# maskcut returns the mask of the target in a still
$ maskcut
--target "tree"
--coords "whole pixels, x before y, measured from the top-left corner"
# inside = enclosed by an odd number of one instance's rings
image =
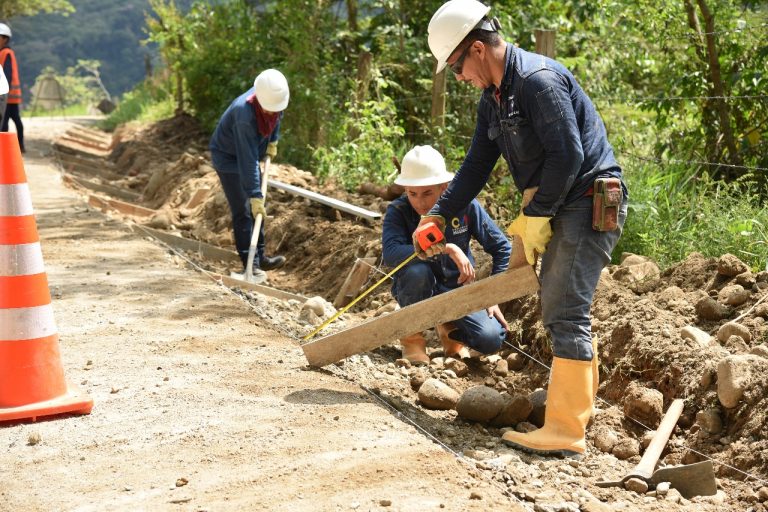
[[[69,1],[65,0],[3,0],[0,4],[0,20],[24,16],[32,16],[41,13],[56,13],[66,15],[76,10]]]

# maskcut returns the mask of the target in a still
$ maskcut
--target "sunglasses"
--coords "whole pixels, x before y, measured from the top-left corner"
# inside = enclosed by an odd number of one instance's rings
[[[460,55],[454,63],[449,65],[450,70],[457,75],[461,74],[463,70],[463,64],[466,57],[470,48],[471,48],[473,43],[466,46]]]

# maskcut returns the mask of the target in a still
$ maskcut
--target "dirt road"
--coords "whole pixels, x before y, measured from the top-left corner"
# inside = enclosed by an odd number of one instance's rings
[[[501,487],[482,478],[468,463],[436,445],[357,386],[329,373],[303,370],[305,360],[295,341],[263,326],[249,306],[227,290],[182,266],[162,247],[133,233],[127,226],[90,209],[76,193],[64,187],[50,156],[49,141],[68,127],[64,120],[25,119],[29,150],[25,159],[59,331],[63,365],[68,379],[94,397],[92,415],[0,427],[0,511],[99,510],[307,510],[524,510],[516,501],[503,495]]]

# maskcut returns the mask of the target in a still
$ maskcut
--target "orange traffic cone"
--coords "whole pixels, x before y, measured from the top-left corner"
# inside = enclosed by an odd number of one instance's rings
[[[58,345],[58,337],[30,195],[17,138],[14,133],[0,133],[0,421],[17,420],[64,413],[89,414],[94,404],[91,398],[68,388],[61,363]]]

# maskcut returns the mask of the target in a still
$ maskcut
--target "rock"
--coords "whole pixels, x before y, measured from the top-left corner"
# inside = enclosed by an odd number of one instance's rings
[[[631,438],[626,438],[619,441],[613,448],[611,453],[619,459],[622,460],[626,460],[632,457],[639,455],[640,451],[639,441]]]
[[[538,429],[538,427],[530,422],[524,421],[519,423],[518,424],[514,429],[518,432],[525,433],[532,432]]]
[[[544,425],[544,420],[546,404],[546,390],[542,389],[537,389],[529,394],[528,397],[533,407],[531,412],[528,417],[528,421],[540,428]]]
[[[750,351],[749,347],[745,341],[741,336],[731,335],[726,341],[723,345],[731,353],[747,353]]]
[[[663,411],[663,394],[657,390],[646,388],[632,381],[625,392],[624,411],[625,416],[637,420],[650,427],[657,427],[661,419]]]
[[[499,413],[504,405],[504,401],[499,392],[486,386],[475,386],[465,391],[459,399],[456,408],[458,415],[464,419],[481,422],[486,422],[496,417]]]
[[[743,286],[745,288],[750,289],[756,284],[756,280],[754,275],[749,271],[747,271],[736,276],[735,280],[736,284]]]
[[[27,444],[28,446],[32,446],[36,445],[40,443],[42,438],[40,433],[37,431],[33,431],[28,435]]]
[[[506,376],[509,372],[508,364],[506,359],[501,359],[497,361],[494,367],[493,372],[495,374],[502,377]]]
[[[731,254],[725,254],[719,258],[717,265],[717,270],[718,274],[728,277],[733,277],[748,271],[749,267],[735,256]]]
[[[605,453],[612,453],[613,448],[618,444],[619,440],[618,435],[610,428],[606,426],[601,426],[596,429],[593,440],[595,447]]]
[[[719,412],[717,409],[709,409],[705,410],[700,410],[696,415],[696,422],[701,428],[703,430],[710,434],[717,434],[721,432],[723,427]]]
[[[657,298],[659,302],[669,304],[670,302],[681,301],[686,299],[686,294],[680,287],[676,286],[671,286],[666,288],[659,293]]]
[[[680,334],[683,339],[688,339],[692,341],[702,348],[708,346],[712,339],[711,335],[694,326],[689,325],[681,329]]]
[[[680,492],[673,488],[670,488],[664,499],[667,501],[674,503],[679,503],[683,499],[681,494],[680,493]]]
[[[330,316],[336,313],[335,308],[321,297],[317,296],[313,296],[306,300],[302,306],[302,310],[307,309],[311,309],[318,317],[322,317],[326,314],[326,310],[330,310]]]
[[[392,502],[391,500],[387,499],[381,499],[383,500],[379,500],[379,505],[383,507],[387,507],[391,506]]]
[[[660,271],[657,265],[651,261],[647,261],[626,266],[623,265],[613,273],[613,278],[618,281],[627,284],[633,284],[643,281],[655,279],[659,277]]]
[[[745,342],[750,342],[752,338],[751,334],[748,328],[741,324],[734,322],[727,322],[720,327],[717,332],[717,338],[721,343],[725,343],[732,335],[740,336]]]
[[[303,307],[300,312],[298,316],[298,322],[309,325],[316,326],[322,324],[323,321],[322,318],[317,315],[312,308]]]
[[[736,406],[747,389],[754,385],[755,381],[762,378],[767,368],[763,358],[753,355],[732,355],[723,359],[718,363],[717,372],[717,392],[720,403],[727,408],[732,408]]]
[[[768,345],[764,344],[762,344],[754,347],[750,350],[750,354],[759,356],[768,359]]]
[[[499,427],[512,426],[526,420],[533,409],[533,406],[529,398],[525,396],[512,396],[504,392],[501,396],[503,400],[503,404],[500,412],[491,422],[491,426]]]
[[[754,315],[766,319],[768,319],[768,303],[761,303],[756,306],[754,311]]]
[[[731,310],[726,306],[718,302],[714,299],[708,296],[706,296],[698,301],[695,307],[696,313],[701,320],[710,321],[719,321],[731,315]]]
[[[445,383],[437,379],[429,378],[421,385],[418,391],[418,399],[424,407],[437,410],[444,410],[453,409],[456,405],[459,399],[459,394]]]
[[[655,430],[651,431],[645,431],[642,436],[641,440],[641,445],[643,449],[643,450],[647,449],[650,444],[655,436],[656,432]]]
[[[451,358],[447,358],[444,362],[445,369],[452,371],[458,377],[462,377],[466,375],[469,371],[467,364],[462,361],[455,359]]]
[[[580,510],[579,506],[574,503],[565,501],[561,502],[551,503],[543,503],[536,500],[534,507],[534,512],[579,512]]]
[[[758,501],[762,503],[768,501],[768,487],[761,487],[757,492]]]
[[[657,497],[663,497],[667,495],[671,487],[671,486],[670,482],[661,482],[656,485],[656,489]]]
[[[632,491],[638,494],[645,494],[648,489],[648,484],[644,480],[637,478],[629,478],[624,484],[625,489]]]
[[[525,361],[525,356],[517,352],[512,352],[506,359],[509,370],[514,371],[518,371],[522,369],[525,365],[526,359]]]
[[[746,302],[750,296],[750,291],[744,289],[744,287],[738,284],[734,284],[723,287],[718,293],[718,298],[719,302],[736,307]]]
[[[620,266],[625,267],[648,262],[652,262],[651,259],[645,256],[634,254],[635,253],[623,252],[620,257]]]
[[[418,391],[427,379],[429,374],[424,370],[418,369],[411,373],[410,378],[410,383],[411,387],[414,391]]]

